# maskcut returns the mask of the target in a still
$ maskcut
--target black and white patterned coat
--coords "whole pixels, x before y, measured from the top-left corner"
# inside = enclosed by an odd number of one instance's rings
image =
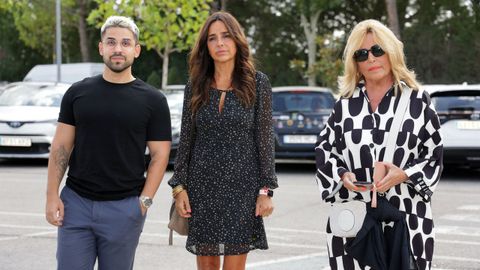
[[[372,199],[370,192],[352,192],[343,187],[332,198],[327,198],[335,190],[343,174],[348,171],[353,172],[358,180],[372,181],[374,161],[382,161],[390,129],[400,96],[395,96],[393,88],[388,91],[381,101],[376,111],[372,111],[364,84],[360,82],[351,98],[342,98],[337,101],[326,126],[320,134],[315,148],[317,165],[316,180],[323,200],[333,203],[355,200],[368,202]],[[419,269],[430,269],[434,245],[434,228],[430,201],[443,169],[442,163],[443,149],[438,117],[431,103],[429,94],[422,90],[411,92],[409,106],[405,114],[397,139],[393,163],[404,170],[408,176],[408,180],[390,189],[386,194],[386,199],[400,210],[406,213],[406,221],[409,229],[410,247]],[[327,242],[331,269],[361,269],[357,261],[345,254],[344,247],[346,239],[333,236],[327,223]]]

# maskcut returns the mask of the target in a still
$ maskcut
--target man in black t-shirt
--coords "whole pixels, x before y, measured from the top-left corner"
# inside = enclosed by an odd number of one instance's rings
[[[138,42],[139,32],[134,22],[129,18],[118,16],[111,16],[101,28],[101,40],[98,45],[105,64],[104,74],[85,79],[72,85],[63,98],[56,133],[52,143],[48,167],[48,178],[46,212],[47,221],[53,225],[58,226],[57,269],[93,269],[98,258],[98,269],[132,269],[135,252],[144,223],[147,211],[163,178],[168,161],[171,139],[171,127],[169,110],[165,96],[151,86],[132,76],[131,65],[140,53],[140,46]],[[145,162],[144,155],[146,147],[150,150],[151,160],[145,177]],[[59,196],[59,187],[68,166],[66,185]]]

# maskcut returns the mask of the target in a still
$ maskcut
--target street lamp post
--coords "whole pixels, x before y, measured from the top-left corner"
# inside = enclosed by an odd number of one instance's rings
[[[62,60],[61,41],[61,0],[56,0],[56,54],[57,74],[57,82],[58,84],[61,80],[61,64]]]

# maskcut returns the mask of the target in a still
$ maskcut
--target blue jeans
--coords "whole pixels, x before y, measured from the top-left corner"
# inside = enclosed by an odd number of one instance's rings
[[[57,270],[92,270],[98,257],[98,270],[128,270],[133,269],[135,252],[145,221],[145,216],[142,216],[140,203],[137,196],[129,197],[122,200],[112,201],[94,201],[80,196],[68,187],[64,187],[60,196],[65,206],[63,225],[58,228],[57,263]]]

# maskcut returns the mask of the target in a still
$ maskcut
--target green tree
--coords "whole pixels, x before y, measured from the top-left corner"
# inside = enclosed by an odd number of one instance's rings
[[[332,35],[325,35],[318,38],[317,41],[319,45],[318,59],[315,65],[315,70],[318,75],[320,79],[321,84],[330,88],[336,93],[338,90],[337,85],[337,81],[338,77],[343,71],[343,64],[341,59],[342,55],[342,51],[343,45],[342,41],[338,38],[336,38]]]
[[[20,81],[33,66],[37,63],[43,63],[48,60],[37,50],[26,46],[22,41],[18,39],[19,34],[14,24],[12,24],[13,18],[11,13],[0,4],[0,81]]]
[[[19,37],[27,46],[39,51],[45,56],[54,59],[55,43],[55,0],[4,0],[3,5],[12,15],[14,23],[19,33]],[[91,38],[89,38],[87,26],[85,22],[85,15],[92,6],[92,0],[61,0],[62,10],[62,36],[66,37],[62,42],[62,49],[67,52],[71,53],[64,53],[66,59],[71,58],[76,59],[79,51],[82,61],[91,61],[90,51],[91,45]],[[75,44],[70,43],[67,41],[75,41]],[[76,38],[72,38],[72,34],[76,35]]]
[[[325,34],[327,35],[318,36],[316,41],[318,46],[317,59],[314,65],[313,73],[315,73],[321,85],[331,88],[336,94],[337,90],[337,79],[343,70],[343,64],[341,60],[343,44],[342,40],[339,39],[330,34]],[[290,62],[290,66],[292,70],[295,70],[301,74],[305,73],[306,64],[305,60],[295,59]]]
[[[296,14],[295,6],[293,2],[270,0],[245,0],[241,1],[229,1],[227,5],[228,9],[238,20],[243,27],[251,48],[255,61],[256,67],[268,75],[273,86],[304,84],[304,79],[299,72],[292,72],[289,66],[291,59],[300,58],[304,54],[303,50],[304,46],[302,37],[303,33],[299,26],[299,18]]]
[[[187,50],[191,47],[195,40],[196,35],[209,14],[210,7],[208,4],[212,0],[172,0],[168,1],[160,0],[154,0],[146,1],[138,0],[110,1],[96,0],[99,7],[91,12],[87,20],[99,28],[107,17],[118,14],[135,18],[141,34],[140,43],[148,49],[152,49],[159,55],[162,60],[162,88],[166,87],[168,80],[169,57],[171,53]]]
[[[244,0],[242,1],[232,1],[228,3],[229,11],[233,13],[245,28],[245,32],[251,46],[259,68],[269,75],[271,81],[274,86],[282,85],[305,84],[308,77],[307,63],[308,59],[308,52],[312,52],[315,57],[315,61],[310,69],[315,76],[316,83],[326,85],[324,75],[319,73],[319,69],[315,65],[319,57],[325,57],[319,49],[317,39],[313,51],[309,50],[303,27],[299,27],[302,22],[298,12],[300,8],[297,2],[293,1],[259,0]],[[318,19],[318,29],[317,36],[331,35],[334,29],[342,29],[341,22],[349,20],[338,20],[339,14],[343,12],[341,6],[335,5],[321,12]],[[337,40],[338,46],[337,50],[341,50],[343,46],[343,40]],[[334,54],[331,56],[340,59],[340,55]],[[328,49],[326,53],[332,53]],[[323,49],[323,45],[319,46]]]
[[[390,28],[399,39],[401,38],[397,8],[397,1],[395,0],[385,0],[386,8],[388,14],[388,18],[389,26]]]
[[[308,86],[316,86],[316,67],[315,67],[317,56],[317,38],[319,34],[319,20],[330,10],[340,5],[342,1],[336,0],[297,0],[297,5],[300,15],[301,26],[303,27],[304,33],[307,43],[308,58],[307,65]]]
[[[405,28],[402,35],[409,64],[417,73],[421,81],[425,83],[448,83],[479,82],[478,76],[480,69],[478,63],[480,59],[480,35],[478,31],[479,24],[478,17],[478,1],[472,1],[471,6],[465,5],[459,1],[437,0],[433,1],[419,0],[410,8],[415,11],[411,16],[409,26]]]

